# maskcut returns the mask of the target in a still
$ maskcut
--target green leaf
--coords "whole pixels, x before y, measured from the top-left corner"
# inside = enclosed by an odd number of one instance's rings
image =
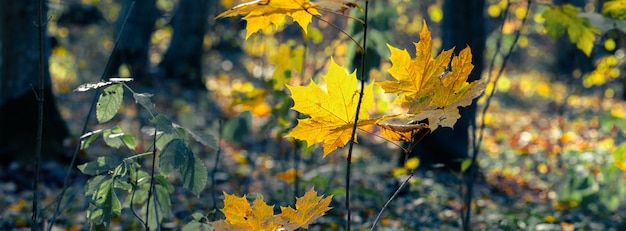
[[[175,189],[166,179],[163,175],[159,174],[155,174],[154,176],[156,181],[167,190],[168,193],[173,193]]]
[[[213,231],[215,230],[211,225],[207,223],[203,223],[195,220],[193,220],[186,224],[182,227],[182,231],[199,231],[197,230],[206,231]]]
[[[163,132],[166,133],[172,133],[176,130],[175,129],[171,121],[167,116],[160,114],[150,120],[150,123],[154,125],[157,131]]]
[[[183,187],[198,195],[203,190],[206,185],[208,177],[208,172],[202,160],[194,155],[188,144],[182,139],[173,139],[162,150],[159,161],[159,167],[164,175],[170,175],[174,170],[178,170],[181,175],[183,182]]]
[[[551,7],[545,11],[542,15],[545,20],[545,28],[548,34],[555,40],[562,36],[563,34],[567,33],[571,42],[576,44],[577,48],[584,52],[588,57],[593,49],[595,38],[595,36],[601,32],[590,23],[589,19],[579,16],[580,11],[574,6],[570,4],[563,4],[565,5]]]
[[[216,149],[217,149],[217,141],[214,136],[205,132],[201,131],[196,131],[188,129],[184,127],[180,127],[182,128],[194,139],[204,145],[211,148]]]
[[[103,130],[103,138],[106,144],[111,147],[118,148],[123,144],[127,146],[129,149],[134,150],[136,146],[136,142],[135,137],[129,134],[125,134],[119,126],[117,126],[110,129],[107,129]]]
[[[77,166],[80,171],[84,174],[89,175],[99,175],[108,172],[108,171],[113,169],[121,164],[122,162],[120,159],[113,156],[100,156],[102,157],[98,157],[96,161],[88,162],[84,164]]]
[[[121,105],[124,91],[123,86],[120,82],[120,84],[114,84],[104,89],[100,95],[96,107],[96,114],[97,120],[101,123],[107,122],[115,116]]]
[[[124,134],[122,130],[119,126],[116,126],[110,129],[104,129],[103,132],[103,138],[106,144],[111,147],[115,148],[119,148],[123,143],[121,139],[119,138]]]
[[[101,183],[99,189],[97,193],[93,195],[92,200],[93,200],[89,207],[88,211],[87,216],[93,223],[98,224],[102,224],[107,227],[110,223],[110,222],[113,215],[120,215],[121,211],[121,204],[114,190],[113,185],[113,179],[109,179]]]
[[[172,140],[177,139],[183,139],[178,134],[174,133],[160,133],[162,134],[158,134],[156,138],[156,148],[159,150],[163,150],[167,144],[169,144]]]
[[[461,164],[461,172],[465,172],[471,165],[472,162],[471,159],[467,158],[463,160]]]
[[[122,141],[129,149],[134,150],[136,146],[136,142],[135,137],[129,134],[125,134],[120,137]]]
[[[157,230],[162,222],[164,218],[170,218],[172,217],[170,196],[166,189],[160,185],[155,185],[154,196],[151,197],[149,206],[148,210],[149,214],[148,223],[150,230]],[[146,209],[147,203],[141,202],[145,204],[142,207],[141,211],[145,211],[141,215],[143,220],[145,221],[146,215],[145,213]],[[145,192],[145,196],[147,196],[147,190],[141,190]]]
[[[103,181],[104,182],[105,181],[107,176],[105,175],[98,175],[93,177],[88,180],[85,186],[85,195],[88,196],[93,195],[98,192],[99,189]]]
[[[153,95],[154,94],[144,93],[133,93],[133,96],[135,100],[135,102],[141,105],[149,111],[150,111],[154,110],[155,106],[150,99]]]
[[[101,129],[95,131],[89,132],[81,136],[81,148],[79,149],[83,150],[89,147],[90,144],[97,139],[97,138],[102,131]]]

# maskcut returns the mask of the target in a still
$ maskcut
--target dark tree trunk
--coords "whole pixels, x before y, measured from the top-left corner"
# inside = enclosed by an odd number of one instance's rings
[[[116,51],[112,55],[111,65],[104,76],[109,77],[117,75],[120,65],[125,64],[128,66],[133,77],[142,82],[150,83],[149,74],[150,63],[149,60],[149,50],[151,42],[151,36],[155,27],[155,23],[159,13],[156,7],[156,0],[148,0],[134,1],[135,5],[130,14],[126,23],[124,31],[121,31],[124,20],[130,9],[133,0],[121,0],[122,9],[117,20],[116,31],[116,37],[121,33],[121,37]]]
[[[210,1],[202,0],[181,0],[178,5],[174,16],[171,22],[173,29],[172,39],[170,45],[159,66],[161,74],[166,78],[174,79],[178,81],[185,87],[194,87],[203,88],[202,75],[202,61],[204,36],[207,31],[209,8]]]
[[[448,49],[452,47],[456,47],[455,54],[469,45],[472,51],[474,68],[468,79],[469,82],[479,79],[483,70],[485,42],[486,35],[484,10],[485,0],[470,1],[464,0],[445,0],[443,7],[444,15],[442,28],[443,42],[443,48]],[[420,165],[425,168],[429,168],[435,164],[443,164],[450,169],[456,170],[460,169],[460,163],[463,159],[468,157],[469,145],[469,128],[471,124],[474,124],[476,112],[476,105],[472,104],[471,106],[460,108],[461,117],[454,126],[454,129],[446,128],[439,128],[424,138],[412,152],[420,157]]]
[[[0,160],[4,162],[12,160],[19,160],[25,162],[34,161],[37,129],[38,102],[35,91],[38,87],[39,64],[38,27],[32,23],[37,22],[37,0],[0,0],[0,136]],[[44,109],[42,158],[47,160],[63,158],[63,140],[69,135],[65,124],[56,107],[54,97],[51,91],[51,81],[48,70],[49,40],[45,38],[44,61],[45,82]],[[44,38],[48,36],[44,34]]]

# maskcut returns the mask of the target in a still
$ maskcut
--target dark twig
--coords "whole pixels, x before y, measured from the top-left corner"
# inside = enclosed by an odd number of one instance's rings
[[[223,121],[221,118],[219,121],[218,130],[219,134],[218,135],[218,139],[216,155],[212,172],[211,176],[211,180],[212,194],[211,192],[214,210],[217,211],[217,196],[215,192],[215,188],[216,182],[215,176],[217,172],[218,169],[221,152],[222,130],[223,132]]]
[[[51,230],[55,222],[59,212],[61,202],[64,195],[69,185],[70,176],[76,161],[77,155],[80,149],[80,143],[79,141],[73,152],[71,161],[67,172],[64,181],[63,187],[60,193],[59,198],[56,202],[57,203],[53,214],[49,221],[49,225],[47,229],[49,231]],[[88,124],[96,104],[100,90],[98,87],[95,91],[89,111],[87,115],[83,124],[82,130],[80,134],[84,134],[86,132]],[[134,2],[130,5],[130,9],[124,19],[120,32],[117,37],[115,41],[114,46],[111,52],[113,54],[116,52],[119,42],[129,17],[134,7]],[[105,73],[107,73],[114,55],[110,55],[105,65],[104,69],[100,78],[101,81],[106,79]]]
[[[34,231],[39,229],[39,210],[38,206],[39,202],[38,191],[39,177],[41,161],[41,155],[43,139],[44,97],[44,43],[43,32],[44,28],[43,15],[43,0],[38,0],[38,23],[37,27],[38,33],[39,57],[38,66],[39,70],[38,81],[38,92],[37,96],[38,104],[37,132],[36,139],[35,168],[34,176],[33,189],[32,216],[32,221],[31,230]]]
[[[155,182],[154,177],[156,162],[157,157],[156,154],[157,149],[156,146],[157,134],[157,130],[156,127],[154,131],[152,154],[153,158],[152,162],[151,171],[150,175],[151,175],[149,188],[147,201],[146,210],[146,219],[144,224],[145,230],[150,230],[149,225],[149,215],[150,201],[154,191],[154,186]],[[155,204],[155,212],[157,212],[158,211],[156,203]],[[154,217],[158,217],[158,213],[157,215]]]
[[[390,204],[393,199],[394,199],[414,175],[414,170],[412,170],[408,176],[403,182],[394,192],[392,195],[379,212],[370,229],[371,230],[373,231],[377,223],[380,219],[383,213]]]
[[[464,230],[470,230],[469,223],[470,225],[471,204],[473,193],[474,179],[477,173],[476,161],[484,135],[485,125],[485,116],[496,91],[496,87],[495,86],[487,98],[482,113],[481,126],[480,126],[478,138],[473,134],[473,149],[470,167],[469,166],[470,174],[467,183],[467,194],[465,198],[465,208],[466,206],[465,214],[462,215],[463,227]],[[525,14],[522,20],[520,29],[516,32],[514,40],[507,53],[503,58],[503,59],[493,84],[496,86],[511,55],[521,35],[523,26],[524,26],[527,20],[531,4],[531,0],[527,0],[527,4]],[[501,41],[503,36],[501,36],[497,44],[497,48],[491,61],[488,73],[488,81],[491,81],[491,70],[494,68],[495,58],[499,53],[501,46]],[[503,26],[506,19],[506,14],[499,30],[502,31]],[[509,12],[510,3],[507,3],[507,10],[504,12]],[[473,127],[476,127],[475,123]]]
[[[359,119],[359,115],[364,94],[365,85],[366,61],[366,49],[362,49],[361,58],[361,71],[359,79],[360,81],[360,88],[359,97],[357,105],[355,117],[350,140],[349,144],[348,155],[346,159],[346,199],[345,204],[347,217],[346,220],[346,230],[349,231],[351,223],[350,196],[351,165],[352,155],[354,143],[354,139],[356,138],[357,124]],[[366,0],[365,3],[364,11],[363,38],[363,43],[361,47],[362,48],[366,47],[367,43],[368,15],[368,0]]]

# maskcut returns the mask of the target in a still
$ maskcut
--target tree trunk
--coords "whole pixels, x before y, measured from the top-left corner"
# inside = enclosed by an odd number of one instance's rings
[[[5,163],[12,160],[19,160],[25,162],[34,160],[37,129],[38,102],[35,91],[38,87],[39,65],[38,27],[32,23],[37,22],[37,0],[0,0],[0,52],[0,159]],[[63,140],[69,135],[65,125],[56,107],[55,100],[51,90],[51,81],[48,69],[49,39],[44,39],[45,43],[44,54],[45,92],[44,96],[43,146],[42,159],[58,159],[64,157],[63,148]],[[46,34],[44,29],[44,38],[48,38]]]
[[[444,49],[455,47],[455,54],[469,45],[472,51],[474,68],[468,79],[469,82],[479,79],[483,70],[486,34],[484,10],[485,0],[470,1],[464,0],[445,0],[443,6],[444,16],[442,24],[443,46]],[[429,168],[436,164],[443,164],[450,169],[455,170],[460,169],[460,163],[463,159],[468,157],[469,145],[469,126],[475,122],[476,108],[476,104],[459,109],[461,117],[457,122],[453,129],[447,128],[439,128],[419,142],[415,149],[413,150],[413,154],[420,157],[420,165],[425,168]]]
[[[207,31],[209,8],[210,1],[202,0],[181,0],[178,5],[174,16],[170,24],[173,28],[173,33],[171,42],[161,63],[159,64],[160,72],[164,77],[177,80],[185,87],[190,87],[205,88],[202,79],[202,61],[204,36]]]
[[[134,7],[127,20],[124,31],[121,31],[124,20],[130,9],[133,0],[121,0],[122,9],[118,17],[116,28],[116,37],[121,33],[121,37],[118,44],[117,50],[112,55],[112,59],[109,68],[106,73],[105,77],[117,76],[119,68],[122,64],[127,64],[130,70],[131,75],[139,81],[146,83],[150,83],[149,74],[150,63],[149,60],[149,50],[151,42],[151,36],[155,27],[155,23],[159,13],[156,7],[156,0],[147,0],[135,1]]]

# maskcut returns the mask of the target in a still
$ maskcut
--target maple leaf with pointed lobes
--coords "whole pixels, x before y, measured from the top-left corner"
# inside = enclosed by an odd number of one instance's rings
[[[219,18],[231,16],[246,15],[242,19],[247,21],[246,30],[246,39],[258,31],[273,25],[278,28],[282,27],[286,21],[286,17],[292,18],[303,30],[306,35],[307,31],[307,27],[311,23],[313,15],[321,15],[316,8],[318,6],[306,0],[255,0],[242,3],[218,15],[216,18]]]
[[[284,229],[289,230],[294,230],[300,227],[304,228],[308,228],[308,226],[316,220],[324,215],[327,211],[331,209],[329,206],[333,196],[332,195],[328,197],[318,196],[314,189],[312,188],[303,196],[296,199],[295,209],[290,207],[281,207],[282,212],[277,219],[278,223],[282,224]]]
[[[438,76],[446,69],[453,51],[452,49],[446,51],[442,51],[436,58],[432,57],[432,40],[431,35],[425,22],[424,22],[420,36],[420,41],[414,44],[416,48],[416,58],[412,60],[406,49],[400,50],[388,44],[391,54],[390,59],[392,66],[388,71],[395,80],[391,81],[377,82],[387,93],[399,94],[394,103],[402,104],[409,101],[413,104],[420,103],[414,106],[413,111],[418,111],[419,107],[424,107],[428,105],[430,100],[431,88],[429,81]]]
[[[275,216],[273,210],[274,206],[267,205],[260,197],[255,198],[252,207],[245,196],[239,197],[225,193],[224,192],[225,197],[224,202],[224,208],[220,210],[225,214],[225,219],[213,222],[210,223],[216,230],[233,231],[244,230],[273,231],[282,226],[275,222]]]
[[[577,48],[584,52],[589,57],[594,45],[596,35],[602,34],[597,28],[592,25],[588,18],[581,17],[579,16],[580,10],[571,4],[565,4],[561,6],[554,6],[546,10],[542,15],[545,20],[545,27],[547,34],[551,36],[555,41],[557,39],[567,32],[569,38],[572,43],[576,44]]]
[[[485,81],[474,81],[468,84],[467,79],[474,66],[471,62],[472,56],[470,48],[466,47],[459,54],[452,59],[451,68],[451,72],[446,72],[440,77],[432,80],[432,95],[430,105],[422,110],[413,118],[416,120],[422,120],[427,118],[430,124],[431,131],[440,126],[447,127],[453,127],[456,122],[460,117],[458,107],[464,107],[470,105],[476,97],[480,96],[486,87]]]
[[[355,71],[348,76],[344,68],[335,63],[331,57],[328,72],[323,78],[325,80],[327,91],[322,90],[313,80],[308,86],[287,86],[291,93],[294,103],[293,109],[311,117],[304,119],[299,119],[296,127],[284,137],[290,137],[306,141],[309,146],[320,142],[324,143],[323,148],[324,158],[338,147],[342,147],[349,142],[354,124],[355,115],[360,92],[357,88],[358,82]],[[368,120],[369,117],[368,110],[374,106],[372,83],[365,87],[359,114],[359,121],[356,127],[361,127],[375,124],[376,120],[372,119]]]

